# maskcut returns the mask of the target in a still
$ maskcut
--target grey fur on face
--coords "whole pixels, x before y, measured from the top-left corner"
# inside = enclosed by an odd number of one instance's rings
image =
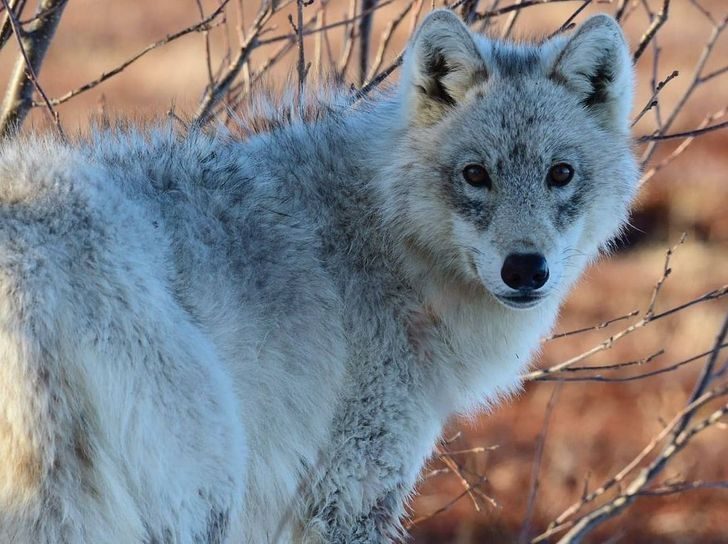
[[[379,543],[401,539],[404,505],[447,419],[456,412],[471,412],[518,389],[523,367],[553,323],[560,302],[585,266],[621,228],[636,189],[637,172],[627,130],[633,76],[628,51],[617,23],[603,15],[588,20],[572,35],[529,47],[497,42],[473,34],[450,12],[436,11],[423,22],[408,50],[397,92],[352,105],[312,103],[310,119],[284,122],[254,114],[245,140],[199,131],[106,131],[72,145],[41,136],[3,142],[0,151],[0,484],[0,540],[26,542],[303,542]]]

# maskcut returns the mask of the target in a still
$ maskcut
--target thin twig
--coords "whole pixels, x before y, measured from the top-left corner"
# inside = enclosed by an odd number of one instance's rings
[[[359,16],[356,14],[357,10],[358,0],[350,0],[350,6],[349,19],[351,23],[346,25],[344,43],[341,56],[339,63],[337,72],[339,77],[343,80],[349,64],[352,55],[356,32],[356,28],[354,22]]]
[[[523,376],[523,380],[541,380],[576,364],[599,352],[609,349],[619,340],[654,321],[662,319],[691,306],[705,301],[720,298],[728,294],[728,284],[710,291],[698,297],[659,313],[654,312],[656,301],[663,284],[671,272],[669,264],[673,253],[684,241],[686,236],[684,232],[678,243],[667,250],[662,273],[656,282],[650,297],[647,308],[639,320],[611,336],[592,348],[563,362],[544,369],[533,371]],[[605,326],[615,321],[631,316],[634,312],[606,322]],[[593,327],[574,331],[568,334],[575,334],[595,329]]]
[[[659,134],[643,136],[637,139],[637,143],[644,143],[650,141],[658,141],[665,140],[690,138],[718,130],[728,127],[728,120],[717,124],[701,128],[698,128],[688,131],[669,134]]]
[[[592,2],[592,0],[585,0],[585,2],[574,11],[559,28],[548,37],[549,39],[570,29],[573,27],[573,22],[578,15],[589,6]]]
[[[713,353],[713,349],[690,357],[668,366],[636,375],[630,376],[625,376],[607,377],[598,374],[594,375],[574,377],[554,376],[550,376],[539,379],[538,381],[579,382],[622,383],[633,381],[641,380],[663,374],[672,372],[688,364],[703,358]],[[616,364],[590,367],[568,368],[562,372],[582,372],[600,370],[620,370],[630,366],[646,364],[658,356],[663,354],[665,350],[661,350],[642,360]],[[717,348],[721,350],[728,348],[728,344],[724,343]]]
[[[631,126],[634,127],[649,110],[658,105],[658,101],[657,99],[659,94],[671,80],[679,76],[679,71],[675,70],[655,86],[653,93],[647,103],[633,121]]]
[[[205,124],[209,119],[214,108],[228,90],[242,69],[253,49],[258,45],[257,40],[264,27],[273,15],[281,6],[272,2],[259,12],[254,21],[251,28],[242,42],[235,58],[213,88],[209,89],[205,94],[195,115],[194,124]]]
[[[651,489],[639,491],[637,494],[642,497],[653,497],[670,495],[687,491],[709,489],[728,489],[728,481],[705,482],[698,480],[697,481],[670,483]]]
[[[372,13],[394,3],[397,0],[383,0],[372,8],[358,13],[350,9],[349,14],[343,19],[324,25],[319,28],[304,30],[303,35],[308,36],[323,31],[331,30],[343,26],[348,29],[351,24],[356,22],[367,15]],[[296,32],[291,33],[281,34],[267,38],[261,39],[257,42],[258,46],[262,46],[278,42],[291,40],[296,38]],[[349,31],[345,29],[347,33]]]
[[[404,52],[401,52],[394,60],[391,64],[384,69],[358,91],[354,97],[354,102],[365,97],[373,90],[377,87],[402,64],[404,56]]]
[[[552,3],[574,1],[588,1],[586,0],[522,0],[521,2],[500,8],[479,13],[476,13],[473,17],[474,21],[495,17],[526,8],[534,6]]]
[[[370,41],[372,29],[373,15],[374,10],[377,4],[377,0],[362,0],[362,16],[359,22],[359,86],[363,85],[367,78],[369,62],[369,57]]]
[[[687,87],[678,100],[670,114],[663,124],[660,132],[665,132],[669,130],[679,114],[682,112],[686,104],[697,88],[701,87],[701,78],[706,64],[712,53],[719,38],[728,24],[728,15],[720,23],[713,28],[711,34],[708,39],[695,66],[691,80]],[[646,148],[642,157],[642,165],[646,164],[650,160],[656,149],[657,141],[651,141]],[[641,181],[647,179],[644,175]]]
[[[691,4],[709,21],[714,25],[717,24],[714,18],[703,6],[699,4],[697,0],[690,0]]]
[[[650,317],[646,316],[623,330],[611,336],[592,348],[568,360],[545,369],[537,370],[526,374],[521,377],[525,381],[540,380],[547,376],[559,372],[600,352],[609,349],[619,340],[652,322],[659,320],[683,310],[689,307],[706,301],[720,299],[728,294],[728,284],[717,289],[712,290],[698,297]]]
[[[686,406],[676,414],[670,422],[656,435],[651,440],[639,453],[616,474],[592,492],[583,494],[582,498],[562,512],[549,526],[546,531],[534,538],[531,542],[535,544],[546,541],[556,534],[573,525],[568,519],[579,511],[586,505],[603,495],[613,487],[620,484],[630,474],[676,427],[686,414],[693,413],[711,401],[728,394],[728,384],[708,392]]]
[[[0,8],[4,13],[2,17],[2,22],[0,22],[0,50],[5,45],[13,33],[11,23],[8,14],[13,12],[18,20],[19,19],[25,6],[26,2],[25,0],[9,0],[7,3],[10,9],[4,9],[4,3]],[[20,26],[22,26],[23,22],[20,22]]]
[[[545,410],[544,419],[541,430],[536,440],[536,446],[532,468],[531,482],[524,519],[519,536],[519,543],[525,544],[530,540],[531,524],[537,496],[540,485],[540,473],[547,434],[553,413],[562,387],[562,383],[558,383],[553,389]]]
[[[640,313],[638,309],[617,317],[609,319],[591,327],[586,327],[555,334],[543,340],[545,342],[590,331],[603,329],[616,322],[632,318]]]
[[[296,4],[297,8],[297,25],[293,25],[293,20],[289,14],[289,19],[294,28],[297,39],[298,55],[297,68],[299,92],[299,103],[302,103],[302,95],[305,83],[307,72],[307,68],[305,60],[305,51],[303,39],[303,27],[304,23],[303,16],[303,9],[305,5],[309,5],[314,1],[297,0]]]
[[[633,55],[633,62],[636,63],[643,53],[646,48],[655,36],[664,23],[667,21],[670,2],[670,0],[663,0],[662,9],[653,20],[650,26],[642,37]]]
[[[37,76],[66,4],[66,0],[41,0],[38,6],[38,12],[46,11],[45,16],[33,21],[27,31],[21,29],[15,14],[8,4],[8,0],[1,0],[18,43],[20,55],[16,61],[3,103],[0,118],[0,134],[6,135],[17,130],[20,126],[33,104],[32,96],[34,88],[42,98],[47,111],[58,132],[63,136],[63,132],[58,115],[39,83]],[[55,9],[48,10],[55,5]]]
[[[501,33],[501,39],[506,39],[510,36],[513,29],[518,18],[521,13],[522,9],[514,9],[509,15],[503,29]],[[514,6],[522,6],[525,0],[516,0]]]
[[[386,52],[393,36],[394,32],[414,5],[414,3],[408,3],[402,11],[393,19],[389,22],[382,34],[376,55],[373,63],[365,80],[362,85],[372,80],[380,69]]]
[[[211,56],[211,47],[209,29],[203,29],[203,35],[205,42],[205,61],[208,80],[208,86],[212,87],[214,81]],[[204,20],[205,16],[201,0],[195,0],[200,17]]]
[[[660,162],[650,167],[642,176],[640,180],[640,184],[643,184],[656,174],[658,172],[667,166],[678,157],[695,141],[697,136],[691,136],[684,139],[682,143],[666,157],[661,160]],[[713,114],[706,117],[698,127],[699,129],[709,125],[712,122],[723,117],[728,112],[728,108],[723,108],[723,109]],[[649,145],[655,145],[653,142]]]
[[[409,29],[408,36],[412,36],[415,32],[424,3],[424,0],[414,0],[414,9],[411,16]]]
[[[626,8],[627,10],[629,0],[620,0],[620,2],[615,13],[615,19],[620,23],[625,14]]]
[[[717,69],[710,73],[699,77],[698,82],[701,84],[706,82],[714,78],[722,75],[728,72],[728,64],[719,69]]]
[[[493,446],[481,446],[470,448],[458,450],[447,450],[446,453],[438,454],[438,456],[443,456],[462,455],[466,454],[470,455],[472,454],[483,453],[496,450],[500,446],[495,445]]]
[[[633,502],[639,495],[640,491],[660,472],[669,460],[686,446],[695,435],[716,423],[728,413],[728,403],[698,423],[693,427],[680,433],[647,468],[643,469],[639,475],[627,486],[626,490],[613,499],[594,511],[578,520],[570,530],[559,540],[557,544],[575,544],[581,542],[585,536],[608,519],[617,515]]]
[[[662,274],[654,286],[649,304],[645,312],[645,317],[653,317],[655,312],[654,311],[657,299],[664,284],[672,271],[670,264],[672,256],[677,249],[684,243],[687,237],[687,233],[683,232],[678,242],[666,251]]]
[[[98,78],[79,87],[59,97],[50,99],[50,103],[55,106],[63,103],[85,92],[94,88],[105,81],[118,74],[150,52],[188,34],[205,30],[209,30],[211,24],[216,18],[222,14],[229,0],[222,0],[220,6],[204,19],[193,25],[169,35],[162,39],[147,46],[131,57],[116,67],[106,72],[103,72]],[[33,103],[34,107],[43,104]]]
[[[473,506],[476,512],[480,512],[480,506],[471,489],[471,485],[463,475],[457,462],[454,461],[443,448],[437,447],[436,452],[441,461],[457,476],[460,482],[469,496],[473,504]]]
[[[464,491],[463,491],[447,503],[429,514],[416,518],[407,523],[406,527],[408,530],[415,526],[440,514],[448,510],[461,499],[472,492],[473,490],[478,488],[486,479],[484,476],[482,479],[474,483],[467,486]]]
[[[712,375],[719,353],[728,333],[728,314],[727,314],[715,340],[710,356],[687,402],[686,408],[673,418],[672,422],[655,437],[648,447],[612,479],[580,502],[572,506],[559,516],[548,530],[532,542],[540,542],[554,533],[565,528],[564,521],[584,505],[605,492],[610,487],[619,482],[640,463],[658,442],[669,436],[667,444],[661,453],[627,486],[626,490],[610,501],[572,523],[572,527],[559,542],[564,544],[580,541],[590,531],[607,519],[619,513],[631,503],[640,491],[661,471],[672,456],[684,447],[691,438],[698,432],[715,423],[728,411],[728,404],[691,428],[687,429],[691,419],[699,407],[708,401],[728,393],[728,386],[724,385],[711,391],[706,390],[712,379]]]

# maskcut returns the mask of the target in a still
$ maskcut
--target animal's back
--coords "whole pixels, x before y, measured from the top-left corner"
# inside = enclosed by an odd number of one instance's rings
[[[161,131],[151,135],[107,133],[75,146],[35,139],[4,145],[0,157],[0,343],[7,354],[0,375],[4,459],[0,531],[21,541],[62,539],[93,542],[104,540],[88,531],[104,527],[135,541],[172,534],[184,541],[186,536],[227,528],[230,514],[239,517],[244,494],[243,475],[249,473],[247,489],[266,509],[245,508],[251,526],[270,527],[285,511],[303,473],[314,465],[334,408],[345,359],[338,299],[317,256],[316,229],[302,209],[256,166],[241,144],[193,133],[182,135]],[[243,428],[253,446],[247,458],[243,444]],[[308,413],[310,418],[297,421],[291,413]],[[154,496],[155,490],[166,488],[171,496]]]

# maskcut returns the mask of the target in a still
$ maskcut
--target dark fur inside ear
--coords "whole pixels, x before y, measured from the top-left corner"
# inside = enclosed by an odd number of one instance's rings
[[[433,12],[425,19],[413,38],[406,53],[403,71],[402,87],[407,98],[405,103],[413,121],[424,124],[431,124],[441,119],[465,98],[470,89],[487,79],[487,68],[472,35],[468,29],[452,12],[445,10],[438,10]]]
[[[446,59],[441,50],[434,50],[425,63],[425,70],[428,77],[428,88],[426,89],[421,86],[419,87],[425,95],[444,104],[451,106],[455,106],[455,100],[447,90],[443,83],[444,78],[451,72],[451,68],[448,64]]]
[[[633,82],[633,69],[628,47],[618,23],[608,15],[597,15],[586,21],[563,47],[556,59],[550,72],[552,80],[564,86],[574,93],[591,114],[606,128],[627,132],[629,128],[629,113],[631,106]]]
[[[614,70],[611,68],[607,59],[603,59],[602,63],[597,65],[593,74],[583,74],[588,80],[591,87],[591,92],[581,101],[585,106],[592,107],[606,103],[610,97],[608,89],[614,84],[615,78]]]

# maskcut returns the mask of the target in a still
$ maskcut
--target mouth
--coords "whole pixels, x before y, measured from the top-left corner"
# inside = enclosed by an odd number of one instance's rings
[[[507,307],[517,309],[528,309],[537,306],[546,296],[542,294],[532,293],[520,293],[513,295],[496,295],[496,298]]]

